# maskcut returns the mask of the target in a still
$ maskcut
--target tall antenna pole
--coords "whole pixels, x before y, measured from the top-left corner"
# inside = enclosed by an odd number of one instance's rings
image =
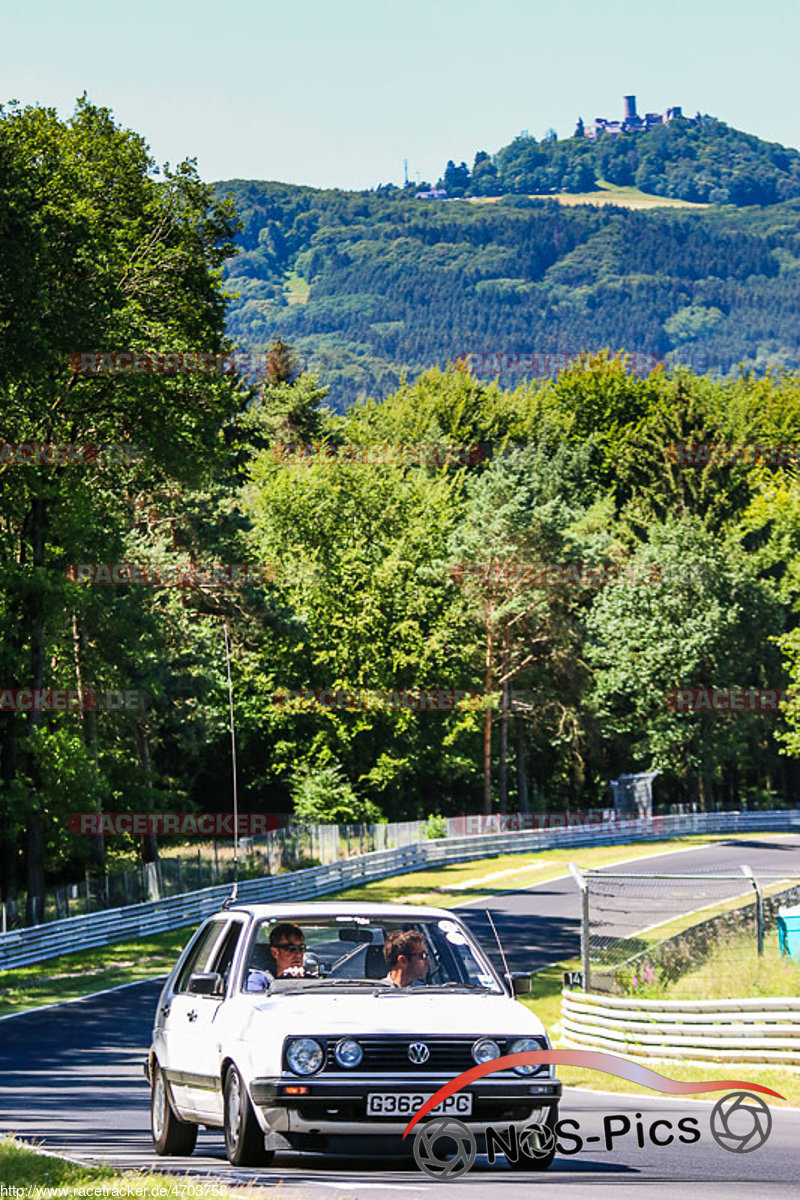
[[[227,622],[223,622],[229,699],[230,723],[232,755],[233,820],[234,848],[234,877],[231,895],[226,902],[225,907],[236,902],[238,891],[238,801],[237,765],[231,668],[230,647]]]
[[[408,173],[408,162],[407,157],[404,161],[404,184],[407,188],[409,182]]]

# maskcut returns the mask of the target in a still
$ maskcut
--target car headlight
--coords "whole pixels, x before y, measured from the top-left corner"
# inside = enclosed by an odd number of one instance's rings
[[[492,1039],[484,1038],[475,1042],[472,1048],[472,1054],[474,1061],[478,1064],[484,1063],[500,1057],[501,1053],[499,1045]]]
[[[363,1050],[359,1043],[351,1039],[342,1039],[337,1044],[335,1050],[335,1057],[338,1064],[345,1068],[352,1068],[356,1067],[361,1063],[363,1056]]]
[[[544,1048],[536,1038],[519,1038],[512,1041],[508,1049],[509,1054],[514,1054],[532,1051],[538,1051]],[[542,1068],[542,1064],[527,1064],[515,1066],[513,1069],[516,1074],[521,1075],[531,1075],[539,1072]]]
[[[324,1051],[319,1042],[311,1038],[299,1038],[291,1041],[288,1046],[286,1056],[288,1066],[296,1075],[307,1076],[313,1074],[319,1070],[324,1060]]]

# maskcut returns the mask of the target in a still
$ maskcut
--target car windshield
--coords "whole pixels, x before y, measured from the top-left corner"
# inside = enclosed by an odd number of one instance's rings
[[[312,920],[301,918],[265,919],[258,923],[250,948],[241,986],[245,992],[283,991],[296,986],[303,990],[375,988],[389,995],[421,988],[501,993],[502,989],[483,954],[460,924],[449,918],[399,919],[348,915]]]

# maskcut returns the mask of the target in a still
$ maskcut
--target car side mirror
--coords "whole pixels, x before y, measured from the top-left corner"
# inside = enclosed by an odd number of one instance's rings
[[[531,990],[531,981],[529,972],[508,972],[505,976],[513,996],[530,994]]]
[[[192,994],[205,995],[221,995],[223,991],[223,977],[217,972],[194,972],[190,977],[188,984],[188,992]]]

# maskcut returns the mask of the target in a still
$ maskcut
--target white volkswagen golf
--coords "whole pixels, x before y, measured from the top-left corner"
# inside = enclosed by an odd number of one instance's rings
[[[191,1155],[199,1126],[223,1129],[228,1159],[235,1165],[264,1165],[281,1149],[352,1153],[404,1153],[403,1132],[413,1113],[442,1086],[468,1068],[506,1054],[550,1048],[545,1031],[537,1016],[513,998],[514,980],[502,980],[462,922],[451,912],[425,906],[335,903],[235,905],[207,919],[192,938],[165,984],[158,1003],[152,1045],[145,1068],[151,1088],[151,1128],[157,1154]],[[525,1065],[484,1077],[449,1097],[433,1114],[446,1112],[468,1125],[481,1143],[487,1124],[512,1121],[556,1122],[561,1086],[548,1066]],[[539,1169],[549,1166],[552,1156],[535,1160]]]

